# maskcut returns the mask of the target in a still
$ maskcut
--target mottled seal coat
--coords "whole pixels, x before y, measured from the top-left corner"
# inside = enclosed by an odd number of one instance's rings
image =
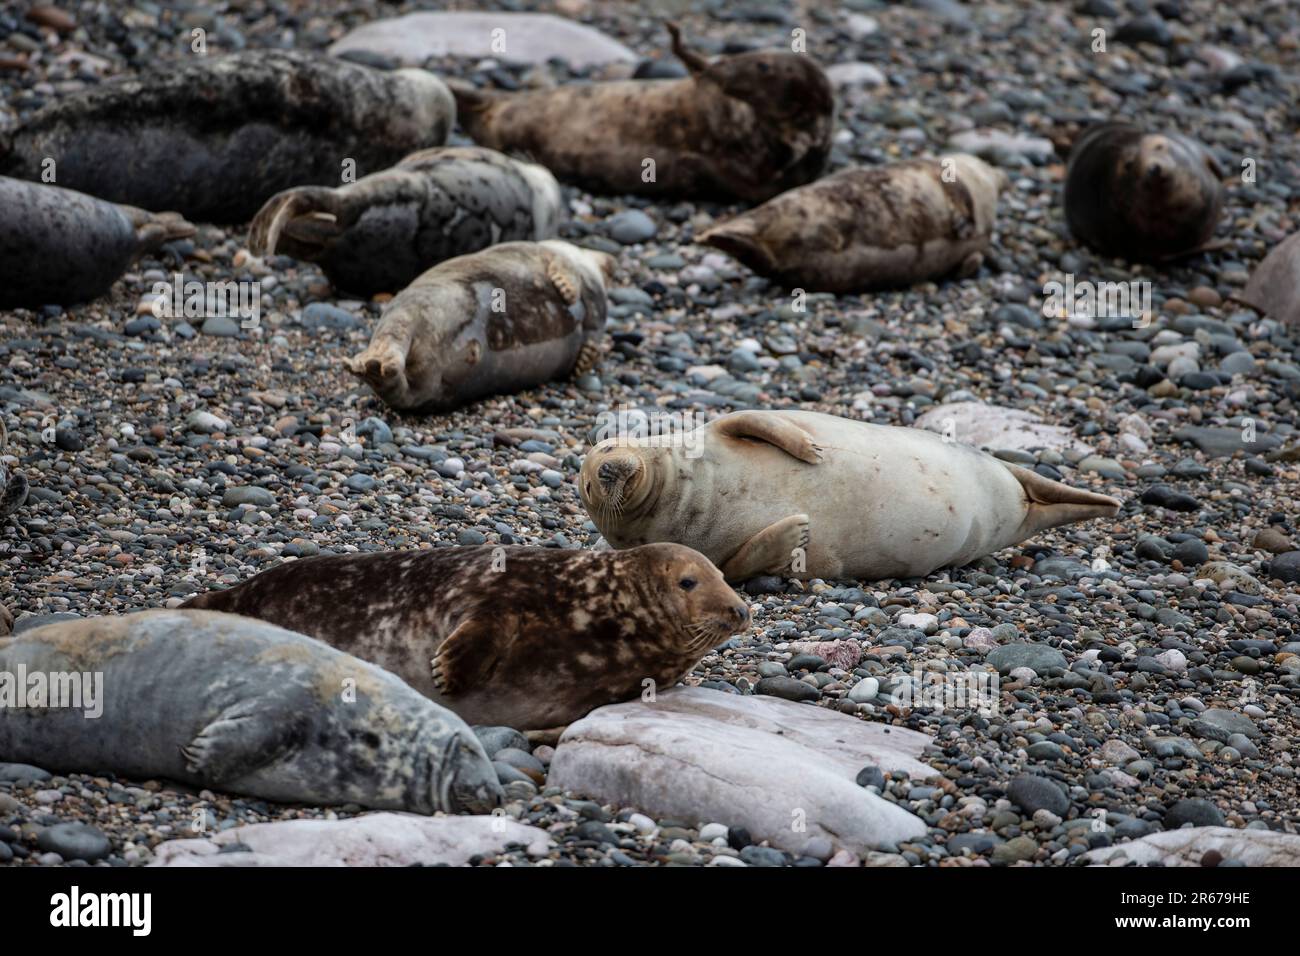
[[[1156,261],[1194,253],[1207,245],[1222,212],[1224,172],[1214,156],[1201,144],[1180,134],[1150,134],[1131,124],[1110,121],[1087,129],[1073,146],[1068,163],[1064,193],[1064,207],[1070,231],[1078,239],[1101,253],[1136,261]]]
[[[0,523],[25,503],[29,492],[29,483],[25,476],[18,472],[11,472],[6,464],[0,459]],[[7,448],[8,436],[7,428],[2,418],[0,418],[0,457],[4,454]]]
[[[367,349],[345,362],[349,370],[369,384],[382,401],[395,408],[426,412],[449,410],[489,395],[516,392],[565,375],[585,373],[596,365],[607,312],[606,280],[612,277],[615,261],[610,255],[557,240],[503,243],[477,253],[451,259],[428,270],[387,305]]]
[[[670,25],[674,51],[689,71],[689,77],[671,80],[635,80],[567,86],[514,93],[483,92],[463,83],[452,83],[462,127],[479,145],[527,154],[563,179],[600,192],[761,201],[815,179],[824,169],[830,150],[834,111],[832,86],[821,68],[806,54],[760,51],[719,58],[711,63],[685,47],[675,26]],[[654,178],[647,178],[645,160],[654,160]]]
[[[135,259],[169,241],[194,235],[194,227],[174,213],[153,214],[141,209],[119,205],[55,186],[0,177],[0,309],[35,308],[48,304],[72,304],[95,298],[107,291]]]
[[[141,76],[120,76],[40,110],[0,142],[0,172],[26,179],[39,179],[46,156],[56,160],[56,183],[113,201],[155,210],[177,210],[191,220],[245,222],[273,194],[296,185],[332,185],[341,182],[345,160],[354,160],[358,176],[387,167],[413,151],[444,144],[455,119],[455,104],[443,81],[421,69],[383,71],[309,51],[253,50],[227,55],[195,56]]]
[[[1300,326],[1300,233],[1295,233],[1284,240],[1268,254],[1252,273],[1242,293],[1234,297],[1264,315],[1294,326]]]
[[[519,162],[487,148],[433,148],[412,154],[391,168],[336,188],[313,186],[296,187],[274,196],[255,216],[250,229],[250,249],[258,256],[277,252],[319,264],[336,288],[367,296],[384,291],[398,292],[430,267],[452,257],[472,253],[500,242],[519,240],[539,241],[555,236],[561,217],[562,198],[557,180],[541,166]]]
[[[596,445],[583,462],[579,492],[597,527],[616,549],[658,541],[676,541],[696,549],[718,565],[730,582],[762,574],[789,573],[796,577],[879,579],[918,577],[945,566],[959,566],[1059,524],[1115,514],[1120,502],[1107,496],[1074,489],[921,429],[873,425],[819,413],[796,411],[746,411],[726,415],[689,432],[657,436],[634,445],[613,437]]]
[[[935,160],[911,160],[873,168],[850,168],[788,192],[704,232],[698,240],[725,250],[756,272],[789,287],[840,293],[903,285],[939,278],[958,269],[966,276],[976,274],[993,230],[998,194],[1006,185],[1006,175],[973,156],[957,154]]]
[[[536,730],[560,727],[601,705],[640,696],[648,678],[663,690],[689,671],[705,653],[748,624],[748,608],[704,556],[678,545],[658,545],[619,552],[488,546],[318,557],[285,563],[228,590],[199,594],[188,606],[230,611],[297,629],[385,668],[470,722]]]
[[[460,718],[419,695],[395,676],[308,637],[266,623],[209,611],[175,610],[55,623],[0,641],[0,674],[102,673],[102,715],[89,718],[82,707],[0,707],[0,760],[27,762],[63,772],[107,772],[133,779],[163,778],[272,800],[323,805],[356,803],[369,808],[424,812],[489,812],[503,798],[497,778],[478,739]]]

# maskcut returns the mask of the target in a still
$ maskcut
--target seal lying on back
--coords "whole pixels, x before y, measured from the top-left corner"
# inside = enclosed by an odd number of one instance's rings
[[[1211,153],[1199,143],[1179,134],[1149,134],[1134,125],[1110,121],[1087,129],[1074,145],[1068,163],[1064,193],[1065,212],[1071,234],[1099,252],[1135,261],[1156,261],[1195,253],[1207,245],[1221,215],[1224,171]]]
[[[698,241],[723,249],[756,272],[788,287],[839,293],[910,284],[942,277],[958,268],[965,277],[977,273],[993,229],[998,195],[1006,183],[1006,175],[973,156],[958,154],[937,160],[912,160],[874,168],[850,168],[786,193],[704,232]]]
[[[195,228],[174,213],[153,214],[141,209],[117,205],[75,191],[44,184],[0,177],[0,290],[0,309],[35,308],[49,304],[72,304],[95,298],[107,291],[137,257],[170,241],[194,235]]]
[[[55,771],[117,774],[132,779],[160,778],[278,801],[323,805],[355,803],[371,808],[419,812],[489,812],[503,797],[497,778],[477,737],[460,718],[422,697],[390,673],[301,635],[261,622],[209,611],[160,611],[54,623],[0,642],[0,761],[28,761]],[[54,699],[54,675],[95,675],[90,697],[78,693],[74,708]],[[27,676],[10,690],[23,697],[5,700],[3,674]],[[51,695],[33,702],[33,680],[39,675]]]
[[[614,548],[632,547],[655,541],[675,541],[697,549],[720,567],[729,581],[785,572],[801,578],[855,578],[867,580],[919,577],[941,567],[962,565],[1056,525],[1115,514],[1120,503],[1113,498],[1069,487],[921,429],[874,425],[819,413],[796,411],[746,411],[729,414],[689,432],[656,436],[634,445],[613,437],[597,444],[583,461],[579,493],[598,528]]]
[[[280,253],[319,264],[336,288],[363,295],[402,289],[428,268],[449,258],[475,252],[499,242],[553,238],[561,217],[561,193],[555,178],[541,166],[514,160],[492,150],[471,147],[429,149],[410,155],[395,166],[340,187],[302,186],[275,195],[255,216],[250,229],[250,250],[257,255]]]
[[[698,553],[678,545],[658,545],[619,552],[488,546],[316,557],[285,563],[230,589],[197,595],[186,606],[223,610],[294,628],[381,666],[472,723],[538,730],[566,725],[598,706],[639,696],[647,678],[666,688],[690,670],[709,650],[748,625],[748,609],[711,563]]]
[[[495,149],[524,152],[559,176],[593,191],[705,198],[736,198],[757,203],[816,178],[824,168],[830,150],[834,108],[832,86],[821,68],[805,54],[763,51],[723,57],[711,63],[685,46],[675,25],[669,24],[674,51],[691,75],[677,80],[635,80],[567,86],[515,93],[484,92],[462,83],[453,83],[461,125],[475,142]]]
[[[369,384],[382,401],[395,408],[422,411],[445,411],[493,394],[512,393],[569,374],[583,375],[597,364],[606,316],[606,280],[613,276],[614,257],[557,240],[504,243],[473,254],[451,259],[427,271],[387,305],[367,349],[345,362],[349,370]]]
[[[1268,254],[1252,273],[1243,291],[1233,298],[1250,306],[1261,314],[1300,328],[1300,233],[1295,233],[1284,240]]]
[[[194,221],[246,222],[271,195],[295,185],[339,183],[348,160],[354,160],[358,174],[386,167],[417,149],[444,144],[455,119],[455,104],[446,86],[435,76],[418,68],[387,72],[307,51],[253,50],[221,56],[195,57],[142,76],[120,76],[40,110],[0,142],[0,173],[39,180],[45,158],[54,159],[57,183],[101,198],[154,210],[174,209]]]

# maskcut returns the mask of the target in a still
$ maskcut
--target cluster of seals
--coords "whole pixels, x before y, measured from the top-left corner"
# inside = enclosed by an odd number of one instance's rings
[[[0,459],[0,523],[25,503],[29,492],[29,484],[27,478],[21,473],[9,471],[8,467]],[[4,454],[8,440],[8,433],[3,418],[0,418],[0,455]]]
[[[553,175],[540,165],[519,162],[487,148],[432,148],[410,155],[393,167],[340,187],[300,186],[273,196],[254,217],[250,230],[250,250],[257,255],[280,253],[319,264],[336,288],[363,295],[400,290],[434,264],[502,242],[521,240],[539,241],[555,236],[561,217],[561,192]]]
[[[557,240],[505,243],[443,262],[424,273],[388,304],[366,350],[346,362],[349,370],[370,385],[379,398],[394,408],[422,412],[451,410],[489,395],[516,392],[565,375],[583,375],[597,365],[607,312],[606,281],[612,277],[616,260],[610,255]]]
[[[834,109],[832,86],[821,68],[806,54],[760,51],[719,58],[711,63],[685,46],[676,25],[669,24],[674,52],[690,73],[685,79],[638,80],[568,85],[553,89],[509,93],[481,91],[462,83],[452,83],[461,125],[475,142],[495,149],[526,153],[561,178],[596,192],[760,201],[818,178],[830,154]]]
[[[1268,254],[1252,273],[1243,291],[1235,299],[1251,307],[1261,314],[1293,326],[1300,327],[1300,233],[1295,233],[1284,240]]]
[[[220,56],[202,56],[140,76],[118,77],[45,107],[0,140],[0,173],[39,180],[47,157],[55,162],[56,183],[108,200],[154,210],[176,210],[193,221],[246,222],[271,195],[293,186],[339,183],[347,160],[355,161],[358,174],[387,167],[415,150],[444,144],[455,121],[455,102],[443,81],[421,69],[384,71],[310,51],[254,50]]]
[[[329,805],[355,803],[369,808],[417,812],[489,812],[504,798],[495,773],[477,737],[460,718],[415,692],[392,674],[304,636],[262,622],[208,611],[176,610],[60,622],[0,640],[0,673],[34,675],[103,675],[97,716],[87,714],[92,701],[77,693],[77,706],[32,705],[30,688],[20,687],[28,706],[0,706],[0,757],[66,772],[107,772],[134,779],[164,778],[277,801]]]
[[[185,605],[254,617],[305,633],[386,669],[472,723],[541,730],[563,726],[602,705],[637,697],[650,679],[661,689],[672,685],[714,647],[748,625],[748,608],[705,557],[681,545],[662,544],[616,552],[492,546],[314,557],[282,564],[230,589],[200,594]]]
[[[1114,498],[1070,487],[921,429],[874,425],[825,414],[797,411],[744,411],[726,415],[689,432],[655,436],[638,443],[609,438],[595,446],[582,464],[579,491],[594,523],[612,546],[622,549],[656,541],[676,541],[695,548],[719,566],[729,582],[764,574],[789,573],[794,577],[879,579],[920,577],[945,566],[959,566],[1057,525],[1115,514],[1121,504]]]
[[[1100,253],[1139,262],[1155,262],[1193,254],[1206,248],[1220,218],[1223,204],[1223,168],[1205,146],[1179,133],[1152,134],[1125,122],[1107,122],[1089,128],[1076,140],[1068,162],[1064,192],[1065,215],[1072,235]]]
[[[35,308],[50,304],[66,305],[94,299],[106,292],[137,257],[170,241],[195,235],[195,228],[175,213],[151,213],[135,207],[122,206],[68,189],[0,176],[0,309]]]
[[[941,277],[957,270],[965,277],[977,273],[993,230],[999,192],[1006,186],[1006,175],[973,156],[957,154],[935,160],[911,160],[874,168],[850,168],[785,193],[704,232],[698,241],[720,248],[760,274],[792,288],[839,293],[908,285]]]

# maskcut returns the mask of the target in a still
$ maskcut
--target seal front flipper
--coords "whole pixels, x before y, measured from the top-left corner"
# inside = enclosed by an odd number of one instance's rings
[[[810,528],[808,514],[795,514],[787,517],[765,528],[747,540],[733,556],[719,567],[728,582],[743,581],[761,574],[775,574],[790,568],[794,562],[797,550],[806,550],[810,540]]]
[[[437,690],[444,695],[457,695],[486,685],[505,654],[517,628],[501,622],[470,618],[461,622],[439,645],[431,662],[431,674]]]
[[[757,411],[744,411],[728,415],[712,424],[718,433],[727,437],[765,442],[808,464],[820,464],[823,457],[823,448],[816,444],[808,433],[788,419],[772,413]]]
[[[181,751],[188,771],[206,782],[216,784],[245,777],[273,763],[300,742],[301,730],[299,714],[308,712],[307,701],[302,708],[295,705],[287,706],[282,698],[270,706],[262,699],[240,701],[228,707],[194,737]]]
[[[1004,462],[1021,486],[1028,500],[1028,510],[1014,540],[1023,540],[1038,531],[1086,519],[1114,516],[1118,511],[1122,503],[1113,497],[1071,487],[1044,477],[1033,471]]]
[[[581,376],[593,371],[600,361],[600,347],[597,342],[588,340],[582,344],[572,372],[573,376]]]

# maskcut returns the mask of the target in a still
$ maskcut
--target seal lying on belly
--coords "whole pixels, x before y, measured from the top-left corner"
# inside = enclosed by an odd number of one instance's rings
[[[597,527],[614,548],[628,548],[656,541],[675,541],[697,549],[720,567],[729,582],[762,574],[789,573],[798,578],[854,578],[866,580],[919,577],[941,567],[962,565],[1056,525],[1115,514],[1121,503],[1110,497],[1069,487],[920,429],[874,425],[824,414],[799,411],[746,411],[729,414],[689,432],[652,437],[634,446],[611,437],[595,446],[585,459],[580,476],[580,494]]]
[[[460,718],[422,697],[392,674],[309,638],[262,622],[208,611],[158,611],[55,623],[0,641],[0,675],[26,673],[25,706],[0,705],[0,760],[31,762],[55,771],[117,774],[131,779],[168,778],[192,785],[279,801],[326,805],[356,803],[370,808],[419,812],[489,812],[504,796],[478,738]],[[95,701],[82,697],[76,706],[32,706],[30,686],[35,674],[103,675]]]
[[[1149,134],[1138,127],[1122,122],[1107,122],[1087,129],[1072,148],[1067,168],[1063,202],[1071,234],[1098,252],[1135,261],[1158,261],[1192,254],[1206,247],[1222,214],[1224,172],[1215,157],[1200,143],[1179,134]]]
[[[1006,175],[973,156],[957,154],[935,160],[913,160],[872,168],[850,168],[785,193],[704,232],[697,241],[721,248],[756,272],[788,287],[840,293],[911,284],[942,277],[958,269],[964,277],[977,273],[993,229],[998,195],[1006,185]]]
[[[676,25],[668,24],[675,54],[689,70],[689,77],[672,80],[639,80],[567,85],[558,88],[511,93],[484,92],[462,82],[450,82],[462,127],[477,144],[501,150],[523,152],[547,167],[560,178],[597,192],[761,201],[818,178],[830,153],[834,108],[832,86],[821,68],[806,54],[760,51],[721,57],[711,63],[685,47]]]
[[[141,209],[118,205],[58,186],[0,177],[0,309],[35,308],[49,304],[74,304],[103,295],[139,256],[166,243],[194,235],[195,228],[174,213],[150,213]]]
[[[296,629],[385,668],[473,724],[505,725],[525,731],[563,726],[599,706],[639,696],[648,678],[662,689],[676,682],[711,649],[748,625],[748,608],[707,559],[686,547],[663,544],[619,552],[488,546],[316,557],[284,563],[230,589],[197,595],[185,606],[229,611]]]
[[[542,166],[519,162],[487,148],[433,148],[409,155],[395,166],[340,187],[299,186],[276,195],[256,214],[250,228],[250,250],[259,256],[280,253],[318,264],[337,288],[365,296],[402,289],[428,268],[442,261],[507,241],[553,238],[561,218],[562,198],[557,180]]]
[[[218,56],[190,57],[141,76],[121,76],[60,100],[32,115],[10,134],[0,135],[0,173],[31,180],[40,179],[45,159],[54,159],[57,184],[109,200],[154,210],[173,209],[195,221],[246,222],[271,195],[295,185],[339,183],[348,160],[354,161],[358,174],[385,168],[415,150],[444,144],[455,120],[455,103],[442,80],[418,68],[387,72],[305,50],[258,50]]]
[[[349,370],[368,384],[383,401],[394,408],[424,412],[450,410],[489,395],[517,392],[565,375],[583,375],[597,365],[607,310],[606,281],[613,276],[614,257],[558,240],[504,243],[473,254],[457,257],[428,270],[387,305],[367,349],[344,363]]]

